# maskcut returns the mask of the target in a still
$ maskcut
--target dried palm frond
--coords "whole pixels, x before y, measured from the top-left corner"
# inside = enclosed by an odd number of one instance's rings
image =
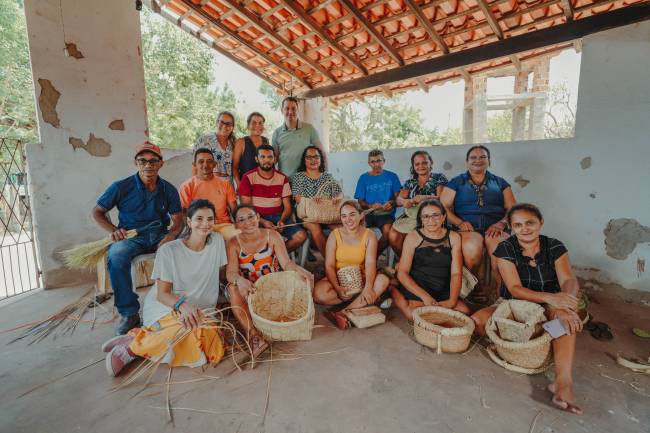
[[[90,270],[94,270],[99,262],[107,252],[109,247],[113,244],[114,240],[110,237],[79,245],[61,252],[64,263],[69,269]],[[126,239],[137,236],[137,230],[128,230]]]

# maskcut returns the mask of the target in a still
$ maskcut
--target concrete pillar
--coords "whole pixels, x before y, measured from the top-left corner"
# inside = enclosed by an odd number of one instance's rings
[[[470,76],[470,79],[465,78],[464,83],[464,98],[463,121],[463,127],[462,125],[463,133],[463,143],[474,143],[473,111],[473,100],[474,98],[472,80]]]
[[[473,139],[472,143],[485,143],[488,141],[487,128],[487,98],[486,94],[487,90],[487,76],[472,76],[472,83],[473,91],[472,113]]]
[[[533,86],[532,90],[534,98],[531,108],[529,135],[529,139],[543,139],[545,134],[544,129],[544,125],[546,106],[548,96],[549,82],[550,57],[538,59],[533,68]]]
[[[328,98],[317,97],[319,98],[315,98],[304,100],[303,111],[304,115],[302,119],[307,122],[312,124],[318,132],[321,142],[326,152],[329,152],[329,124],[330,126],[329,117],[329,109]]]
[[[521,101],[515,100],[515,108],[513,109],[512,128],[512,141],[525,140],[526,112],[526,105]],[[528,90],[528,83],[529,71],[520,71],[515,74],[514,93],[516,95],[526,93]]]
[[[135,172],[133,151],[147,136],[146,103],[140,33],[140,19],[132,1],[78,0],[25,0],[25,10],[41,142],[27,146],[29,182],[37,243],[45,287],[54,287],[78,282],[81,277],[88,279],[93,276],[71,272],[64,268],[58,252],[76,244],[102,238],[107,234],[95,225],[89,214],[97,197],[114,181]]]

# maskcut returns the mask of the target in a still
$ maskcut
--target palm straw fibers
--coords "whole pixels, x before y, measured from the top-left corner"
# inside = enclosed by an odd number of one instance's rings
[[[267,339],[278,341],[310,340],[315,316],[312,295],[308,283],[296,271],[286,271],[267,274],[255,282],[255,291],[249,295],[248,300],[249,310],[255,327]]]
[[[359,266],[347,266],[342,268],[337,271],[337,278],[340,285],[346,289],[347,295],[355,295],[361,292],[363,288],[363,278],[361,270]]]
[[[473,320],[461,312],[437,306],[423,306],[413,310],[414,336],[419,343],[430,348],[435,349],[437,353],[456,353],[463,352],[468,348],[475,325]]]
[[[69,269],[90,270],[95,270],[99,262],[107,252],[109,248],[113,243],[111,236],[95,241],[75,246],[72,248],[61,252],[64,263]],[[126,237],[128,239],[137,235],[137,230],[128,230]]]
[[[530,369],[539,369],[548,365],[551,358],[551,336],[536,325],[546,320],[543,307],[531,302],[519,300],[506,300],[500,304],[495,312],[486,325],[486,333],[495,346],[497,354],[506,362],[515,366]],[[521,340],[524,332],[530,332],[531,327],[521,326],[501,320],[501,328],[497,324],[496,319],[510,318],[510,322],[517,322],[521,324],[536,323],[532,328],[531,339],[524,341],[508,341],[500,335],[501,330],[510,337]]]
[[[300,219],[310,222],[329,224],[340,223],[340,212],[339,207],[343,198],[330,198],[321,195],[326,186],[330,186],[337,183],[333,181],[322,184],[313,198],[303,197],[297,205],[296,213]]]

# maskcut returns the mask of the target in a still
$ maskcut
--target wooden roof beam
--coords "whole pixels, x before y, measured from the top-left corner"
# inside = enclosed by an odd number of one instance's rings
[[[543,29],[526,33],[430,59],[410,64],[400,68],[393,69],[359,78],[341,82],[335,85],[325,86],[304,92],[300,96],[304,98],[327,97],[363,90],[399,81],[403,81],[439,72],[462,68],[474,64],[533,50],[540,49],[557,44],[568,43],[591,34],[643,21],[650,20],[650,2],[643,2],[620,9]]]
[[[211,15],[200,6],[193,3],[189,0],[179,0],[182,4],[191,9],[198,15],[199,15],[204,19],[213,23],[216,28],[223,33],[227,34],[232,39],[245,46],[252,51],[258,56],[263,59],[268,63],[276,66],[276,67],[289,75],[294,77],[305,86],[311,89],[313,87],[304,79],[295,75],[295,72],[277,62],[265,53],[245,40],[238,34],[219,21],[218,18]]]
[[[573,7],[571,3],[571,0],[561,0],[561,3],[563,11],[567,19],[567,21],[572,21],[574,18],[574,12]]]
[[[367,75],[368,73],[367,69],[359,61],[349,54],[345,48],[340,46],[326,31],[322,30],[320,25],[296,2],[292,0],[277,0],[281,3],[305,25],[313,32],[317,34],[320,38],[330,44],[332,48],[341,54],[348,62]]]
[[[426,93],[429,93],[430,88],[422,78],[419,77],[414,79],[420,89]]]
[[[478,5],[486,19],[491,29],[497,37],[499,39],[503,39],[504,35],[498,21],[493,14],[491,10],[491,5],[487,3],[487,0],[476,0]]]
[[[226,4],[243,16],[260,30],[265,33],[288,51],[299,58],[303,62],[307,64],[320,73],[335,83],[338,81],[334,75],[320,64],[301,51],[297,49],[288,41],[274,30],[254,13],[248,9],[242,6],[235,0],[219,0]]]
[[[445,54],[449,54],[449,48],[444,40],[435,30],[432,24],[423,12],[417,5],[414,0],[404,0],[404,2],[407,6],[415,15],[419,23],[425,30],[431,39],[436,42],[436,43]]]

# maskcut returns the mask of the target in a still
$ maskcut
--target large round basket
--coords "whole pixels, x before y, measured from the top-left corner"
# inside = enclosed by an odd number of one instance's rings
[[[437,353],[455,353],[464,352],[468,348],[475,325],[473,320],[467,316],[457,311],[437,306],[423,306],[413,310],[414,332],[415,337],[418,342],[430,348],[435,349]]]
[[[501,303],[486,325],[486,334],[493,343],[500,358],[513,365],[527,369],[542,369],[549,364],[552,356],[551,345],[552,338],[548,333],[540,329],[539,324],[544,321],[543,308],[534,303],[518,300],[508,300]],[[504,332],[515,337],[522,329],[527,335],[531,322],[536,325],[532,328],[534,332],[527,341],[509,341],[501,337],[500,332]],[[521,328],[513,324],[508,329],[507,323],[508,311],[513,322],[523,324]],[[502,318],[499,328],[496,322]],[[523,314],[517,318],[517,314]],[[541,308],[541,315],[538,309]]]
[[[249,295],[248,300],[249,309],[255,328],[267,339],[277,341],[288,341],[307,340],[311,339],[315,313],[311,291],[308,284],[297,272],[291,271],[269,273],[255,282],[255,291]]]
[[[348,295],[355,295],[361,292],[363,288],[363,276],[361,270],[359,266],[347,266],[342,268],[337,271],[337,278],[341,286],[345,288]]]

